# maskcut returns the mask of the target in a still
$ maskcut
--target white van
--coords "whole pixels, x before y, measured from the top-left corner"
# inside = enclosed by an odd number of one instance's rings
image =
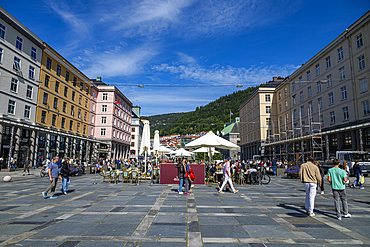
[[[336,158],[340,160],[340,162],[341,166],[345,160],[350,170],[350,174],[353,175],[353,167],[355,163],[356,160],[358,160],[362,170],[363,174],[366,175],[370,173],[370,154],[369,152],[361,151],[337,151],[336,154]]]

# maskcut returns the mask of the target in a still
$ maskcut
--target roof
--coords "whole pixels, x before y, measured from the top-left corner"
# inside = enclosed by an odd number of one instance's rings
[[[228,134],[231,133],[238,133],[239,131],[240,118],[238,117],[236,117],[234,121],[225,126],[223,130],[221,132],[223,136]]]

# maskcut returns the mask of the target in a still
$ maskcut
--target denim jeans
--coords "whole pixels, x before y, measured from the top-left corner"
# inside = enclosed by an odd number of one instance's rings
[[[278,175],[277,174],[277,168],[278,167],[274,166],[273,167],[274,176]]]
[[[363,188],[363,184],[360,184],[361,175],[359,174],[355,174],[356,178],[356,180],[354,182],[354,186],[360,185],[360,188]]]
[[[182,192],[182,190],[184,179],[182,178],[180,178],[179,191],[180,192]]]
[[[337,217],[341,217],[340,204],[339,200],[341,200],[342,204],[342,208],[343,208],[344,215],[348,214],[348,207],[346,195],[346,190],[334,190],[333,188],[333,194],[335,209]]]
[[[311,215],[313,212],[314,208],[314,204],[316,193],[317,184],[313,183],[304,183],[304,187],[306,192],[305,204],[305,208]]]
[[[70,183],[70,178],[68,177],[62,177],[62,191],[64,194],[67,190]]]

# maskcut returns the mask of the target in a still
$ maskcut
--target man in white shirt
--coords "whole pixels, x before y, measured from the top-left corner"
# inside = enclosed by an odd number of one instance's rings
[[[219,193],[224,193],[223,190],[223,189],[227,182],[229,182],[231,188],[234,194],[235,193],[239,191],[237,190],[235,190],[231,179],[230,168],[230,162],[231,158],[229,157],[228,156],[226,163],[225,161],[224,170],[224,181],[219,191]]]

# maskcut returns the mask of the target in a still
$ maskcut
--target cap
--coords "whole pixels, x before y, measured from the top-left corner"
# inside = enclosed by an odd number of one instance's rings
[[[228,157],[227,160],[231,160],[231,157]]]

